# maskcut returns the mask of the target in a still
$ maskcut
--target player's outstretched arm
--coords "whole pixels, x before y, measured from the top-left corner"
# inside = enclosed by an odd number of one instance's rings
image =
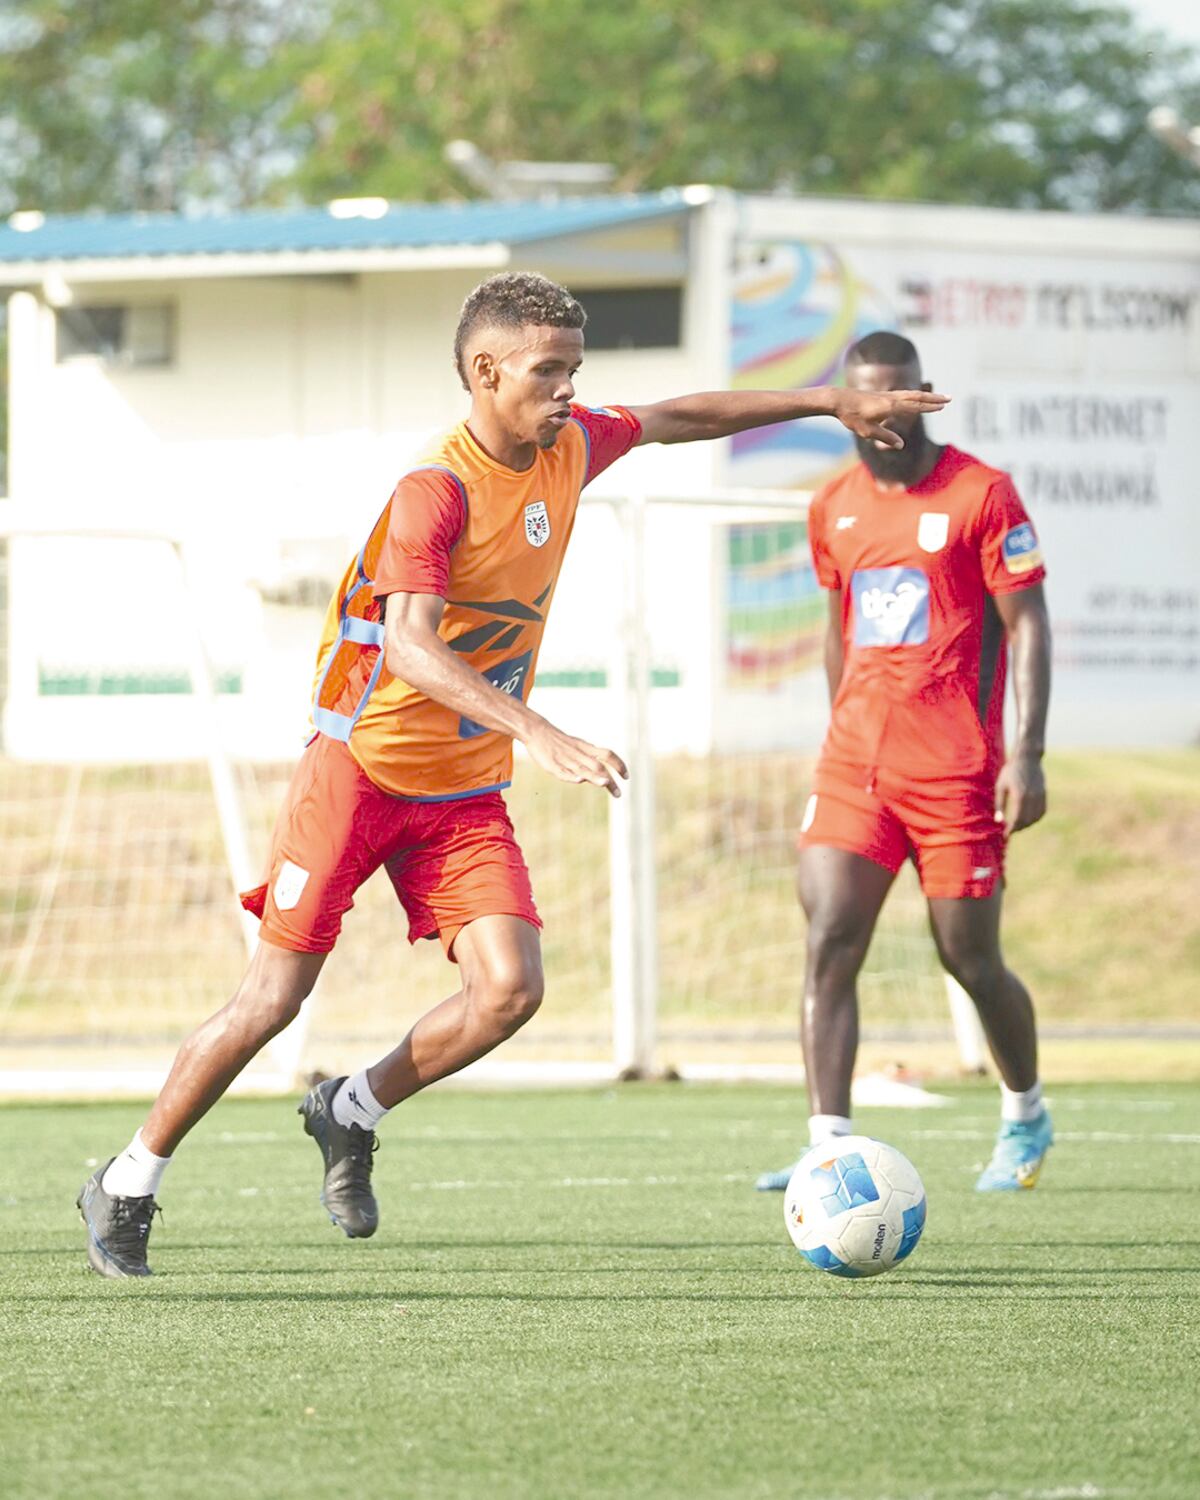
[[[1012,660],[1012,674],[1017,715],[1017,733],[1013,748],[997,779],[996,806],[998,819],[1002,818],[1009,833],[1031,826],[1044,816],[1048,798],[1042,767],[1051,678],[1051,633],[1043,586],[1039,584],[1016,592],[992,596],[1005,630]]]
[[[620,796],[619,780],[628,778],[627,767],[615,752],[568,735],[528,708],[523,701],[500,690],[453,652],[437,632],[446,601],[440,596],[399,592],[386,596],[384,660],[388,672],[432,699],[490,729],[509,735],[525,744],[534,762],[563,781],[601,786],[615,797]]]
[[[869,393],[833,387],[820,387],[796,391],[732,391],[697,393],[629,409],[641,425],[640,443],[679,443],[720,438],[753,428],[814,416],[833,416],[858,437],[877,440],[895,448],[904,448],[903,438],[884,424],[891,417],[937,413],[951,400],[948,396],[919,390]]]

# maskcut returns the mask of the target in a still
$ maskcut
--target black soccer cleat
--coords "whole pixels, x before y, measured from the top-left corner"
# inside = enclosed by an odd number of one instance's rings
[[[337,1123],[332,1110],[333,1099],[346,1078],[328,1079],[312,1089],[297,1110],[304,1118],[304,1130],[318,1143],[325,1165],[325,1176],[320,1199],[334,1223],[350,1238],[367,1238],[374,1234],[378,1226],[378,1207],[370,1183],[374,1152],[379,1148],[376,1133],[354,1124],[348,1127]]]
[[[129,1197],[109,1195],[103,1188],[102,1179],[113,1158],[86,1180],[75,1202],[88,1231],[88,1264],[93,1271],[110,1278],[146,1277],[152,1274],[147,1262],[147,1243],[154,1214],[162,1212],[153,1196]]]

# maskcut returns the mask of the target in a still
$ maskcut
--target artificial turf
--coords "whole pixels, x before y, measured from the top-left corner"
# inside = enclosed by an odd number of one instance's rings
[[[389,1119],[376,1169],[383,1225],[372,1242],[346,1242],[316,1204],[320,1162],[287,1101],[225,1101],[193,1135],[170,1170],[151,1244],[152,1281],[111,1283],[85,1273],[74,1196],[91,1160],[123,1145],[143,1112],[131,1104],[20,1106],[0,1110],[0,1492],[6,1497],[436,1497],[820,1497],[824,1500],[915,1500],[921,1496],[1035,1500],[1200,1494],[1197,1436],[1197,1274],[1200,1269],[1200,1096],[1182,1086],[1059,1087],[1052,1098],[1059,1140],[1036,1192],[983,1196],[971,1189],[996,1123],[992,1090],[960,1088],[941,1111],[863,1110],[859,1128],[898,1144],[920,1167],[929,1194],[930,1222],[915,1255],[888,1277],[850,1284],[808,1268],[786,1240],[780,1196],[753,1193],[753,1175],[793,1154],[802,1105],[792,1090],[658,1085],[588,1093],[478,1094],[433,1090]]]

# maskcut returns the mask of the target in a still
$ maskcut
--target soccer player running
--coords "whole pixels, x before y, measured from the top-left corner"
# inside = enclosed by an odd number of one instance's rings
[[[849,1096],[858,1040],[857,977],[886,895],[906,857],[917,867],[940,960],[977,1006],[1001,1079],[1001,1125],[993,1156],[975,1186],[982,1191],[1033,1188],[1053,1137],[1038,1078],[1036,1026],[1030,995],[1003,961],[999,936],[1006,837],[1039,821],[1047,808],[1042,761],[1050,679],[1050,635],[1037,537],[1009,476],[952,446],[932,443],[919,413],[905,412],[885,421],[906,440],[899,450],[871,435],[855,434],[861,462],[817,493],[809,511],[810,543],[818,582],[830,593],[825,663],[833,710],[801,827],[797,891],[809,923],[801,1027],[810,1109],[810,1146],[852,1132]],[[846,357],[847,387],[864,395],[923,385],[914,344],[893,333],[878,331],[853,344]],[[1006,760],[1002,741],[1007,651],[1012,653],[1017,720],[1015,745]],[[759,1177],[759,1190],[783,1190],[789,1168]]]
[[[537,1011],[543,990],[538,917],[526,868],[500,793],[511,779],[513,739],[521,740],[536,766],[566,782],[594,785],[617,797],[626,769],[618,754],[567,734],[526,706],[546,619],[582,488],[634,445],[717,439],[748,428],[820,414],[834,415],[859,437],[898,447],[904,441],[883,423],[939,409],[947,398],[923,392],[812,391],[695,394],[639,408],[587,409],[574,403],[574,380],[584,356],[584,309],[567,290],[537,275],[503,274],[485,281],[465,300],[453,352],[471,411],[401,479],[330,605],[318,656],[310,738],[275,827],[267,881],[242,901],[261,918],[261,941],[232,1000],[187,1038],[148,1117],[128,1147],[89,1178],[80,1195],[91,1267],[108,1277],[146,1276],[148,1239],[160,1181],[178,1145],[264,1045],[293,1019],[315,982],[359,886],[382,865],[407,913],[410,940],[437,937],[459,972],[459,990],[424,1015],[391,1053],[352,1077],[327,1080],[308,1093],[299,1110],[325,1165],[321,1202],[348,1237],[368,1238],[379,1222],[370,1180],[377,1125],[403,1100],[490,1052]]]

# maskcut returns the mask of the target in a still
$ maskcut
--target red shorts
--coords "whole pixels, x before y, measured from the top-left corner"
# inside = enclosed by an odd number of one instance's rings
[[[403,799],[381,790],[369,779],[343,743],[319,734],[308,746],[296,770],[275,827],[267,882],[242,896],[242,905],[262,919],[262,937],[281,947],[300,952],[331,952],[356,891],[382,864],[408,916],[410,942],[439,935],[448,957],[460,929],[485,915],[514,915],[541,929],[527,870],[501,795],[497,792],[438,802]]]
[[[831,846],[857,854],[896,874],[906,857],[914,860],[926,898],[987,898],[1003,881],[1006,836],[1003,825],[995,820],[995,778],[977,777],[922,783],[852,767],[819,764],[798,839],[800,846]]]

